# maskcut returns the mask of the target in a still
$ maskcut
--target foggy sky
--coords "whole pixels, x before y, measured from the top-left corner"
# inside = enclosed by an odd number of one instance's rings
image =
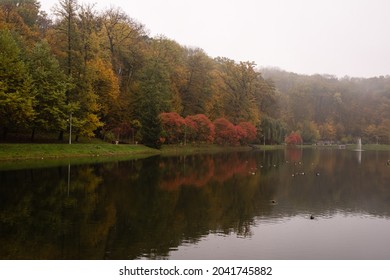
[[[331,74],[341,77],[346,75],[354,77],[370,77],[390,74],[390,1],[386,0],[194,0],[119,0],[115,1],[103,0],[79,0],[79,3],[97,3],[98,10],[112,6],[120,7],[130,16],[146,26],[150,36],[163,35],[183,45],[202,48],[211,57],[221,56],[240,61],[254,61],[259,67],[271,66],[302,74]],[[42,9],[50,13],[50,8],[59,1],[41,0]]]

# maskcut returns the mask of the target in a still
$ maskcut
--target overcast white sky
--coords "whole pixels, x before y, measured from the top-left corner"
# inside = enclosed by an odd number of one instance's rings
[[[259,67],[266,66],[275,66],[285,70],[303,74],[333,74],[339,76],[368,77],[390,74],[390,0],[194,0],[190,1],[186,0],[79,0],[79,4],[88,2],[96,3],[99,10],[112,6],[120,7],[130,16],[146,26],[152,36],[161,34],[183,45],[203,48],[211,57],[222,56],[239,61],[255,61]],[[59,1],[47,0],[40,0],[42,9],[50,13],[50,8]]]

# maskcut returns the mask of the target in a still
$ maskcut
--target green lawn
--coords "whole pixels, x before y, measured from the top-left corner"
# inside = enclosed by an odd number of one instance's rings
[[[159,150],[154,149],[141,145],[131,145],[123,144],[117,145],[105,143],[87,143],[83,144],[0,144],[0,161],[26,160],[43,159],[56,159],[77,157],[82,158],[118,156],[131,156],[164,154],[165,155],[187,154],[206,153],[213,153],[229,151],[240,151],[251,150],[251,148],[247,146],[241,147],[228,147],[211,144],[179,145],[165,145]]]
[[[362,146],[362,150],[366,150],[383,151],[390,151],[390,145],[376,144],[367,144]]]
[[[118,145],[102,143],[97,144],[71,144],[73,145],[65,144],[0,144],[0,161],[9,160],[32,159],[65,158],[63,157],[95,157],[118,156],[128,155],[151,154],[158,154],[159,151],[140,145]]]

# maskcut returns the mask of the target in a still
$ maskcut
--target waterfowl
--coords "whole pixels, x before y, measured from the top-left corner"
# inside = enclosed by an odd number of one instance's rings
[[[390,166],[390,160],[388,160],[386,164],[388,166]]]
[[[314,218],[314,216],[312,215],[310,215],[310,219],[313,220]]]
[[[319,176],[321,174],[318,172],[317,171],[316,176]]]
[[[272,205],[273,204],[276,204],[276,201],[275,200],[271,200]]]

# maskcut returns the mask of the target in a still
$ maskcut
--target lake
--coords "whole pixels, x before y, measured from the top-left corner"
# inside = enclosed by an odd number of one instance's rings
[[[9,169],[0,171],[0,259],[238,259],[304,259],[390,259],[390,168],[385,164],[390,157],[390,152],[365,151],[361,152],[332,149],[287,149],[274,151],[237,152],[164,157],[160,156],[134,160],[81,164],[74,162],[64,165],[42,168]]]

